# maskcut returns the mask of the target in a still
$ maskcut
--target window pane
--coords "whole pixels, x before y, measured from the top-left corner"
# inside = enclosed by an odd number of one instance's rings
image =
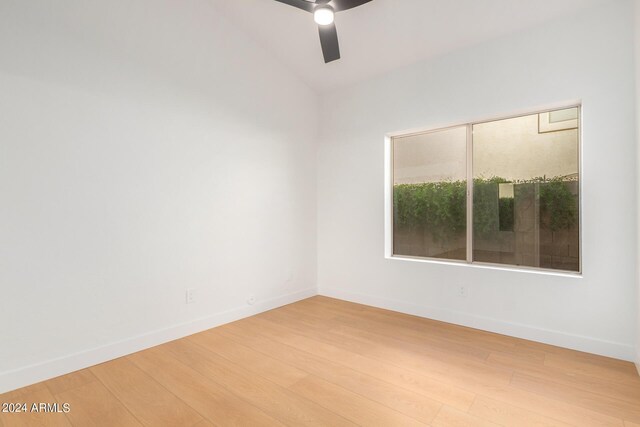
[[[466,149],[467,127],[463,126],[432,132],[393,139],[394,220],[393,239],[394,254],[399,255],[466,260]]]
[[[579,174],[578,164],[579,156],[578,107],[473,125],[473,167],[474,189],[473,212],[473,261],[575,271],[580,270],[579,249],[579,202],[578,198]]]

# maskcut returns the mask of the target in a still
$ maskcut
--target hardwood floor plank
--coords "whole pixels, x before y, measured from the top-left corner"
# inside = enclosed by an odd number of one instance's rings
[[[282,423],[271,417],[258,408],[232,393],[224,387],[181,362],[170,354],[162,345],[130,356],[129,359],[158,382],[192,407],[208,420],[211,424],[221,426],[282,426]]]
[[[200,421],[202,418],[198,413],[140,369],[127,358],[120,358],[110,362],[92,367],[91,371],[105,386],[112,394],[116,396],[143,425],[152,426],[190,426]]]
[[[596,427],[608,426],[615,427],[620,427],[623,421],[618,417],[605,414],[596,410],[586,408],[547,396],[510,386],[504,387],[489,388],[481,387],[477,390],[479,395],[503,402],[519,408],[538,413],[547,417],[568,423],[583,427],[591,426]]]
[[[634,386],[640,387],[640,378],[637,373],[633,364],[629,362],[624,365],[613,365],[608,361],[604,361],[598,358],[591,358],[587,360],[581,357],[569,358],[565,355],[560,356],[553,354],[549,354],[545,361],[545,366],[553,367],[563,369],[569,372],[613,380],[630,384]]]
[[[447,382],[456,381],[459,385],[467,384],[470,380],[489,385],[508,385],[512,374],[512,370],[507,370],[497,367],[489,366],[482,362],[452,356],[444,357],[423,350],[418,346],[390,338],[344,326],[338,330],[334,329],[327,331],[307,333],[308,336],[359,354],[385,361],[390,361],[394,364],[420,372],[428,373],[428,375]],[[295,330],[304,333],[304,328],[285,320],[276,319],[272,316],[264,321],[289,330]]]
[[[474,416],[468,413],[450,407],[444,406],[441,410],[436,418],[431,425],[434,427],[497,427],[500,425]]]
[[[442,405],[436,401],[414,392],[380,380],[372,376],[361,373],[338,363],[292,347],[265,338],[247,328],[223,329],[219,328],[208,332],[246,345],[255,350],[279,359],[318,377],[361,395],[381,404],[398,411],[427,424],[432,421]]]
[[[525,374],[564,385],[573,387],[622,400],[635,404],[640,404],[640,386],[632,384],[628,382],[622,382],[609,378],[605,378],[578,373],[557,367],[551,367],[534,363],[512,357],[511,355],[499,353],[492,353],[487,360],[487,363],[511,368],[516,372]]]
[[[544,364],[544,358],[531,358],[526,355],[516,354],[507,352],[495,351],[491,351],[485,361],[488,365],[494,365],[501,368],[514,370],[523,368],[536,370],[537,369],[543,370],[547,369]]]
[[[440,402],[465,410],[469,408],[475,396],[472,392],[450,385],[447,381],[442,382],[405,368],[369,357],[365,354],[359,354],[331,344],[299,334],[275,324],[265,322],[259,319],[245,319],[246,323],[265,336],[287,345],[334,361],[362,373],[371,375],[383,381],[388,382],[434,399]]]
[[[588,409],[596,410],[604,414],[636,422],[640,422],[640,401],[631,403],[599,394],[568,386],[520,373],[515,373],[512,382],[513,386],[522,389],[550,397]]]
[[[523,427],[568,427],[573,425],[553,419],[532,411],[520,408],[492,399],[482,396],[478,396],[469,411],[470,414],[482,419],[504,426]]]
[[[89,369],[84,369],[72,373],[54,378],[46,381],[46,385],[52,393],[54,395],[61,393],[68,390],[88,384],[97,380],[97,378],[93,375]]]
[[[398,426],[415,427],[428,425],[382,405],[378,405],[374,402],[361,396],[314,376],[309,376],[288,387],[289,389],[348,419],[361,426]]]
[[[477,345],[469,345],[468,341],[462,340],[458,341],[449,339],[451,334],[445,338],[428,330],[412,327],[394,325],[389,322],[369,317],[358,316],[351,313],[339,313],[329,318],[312,321],[309,312],[293,304],[282,310],[265,314],[265,317],[287,315],[291,318],[296,318],[299,323],[302,319],[305,327],[329,329],[347,326],[365,331],[375,330],[376,333],[412,344],[418,343],[433,354],[440,356],[444,354],[480,360],[486,360],[490,351]]]
[[[389,356],[394,363],[411,368],[411,378],[419,377],[423,374],[439,379],[441,383],[465,388],[472,393],[476,393],[509,403],[522,408],[540,412],[544,415],[566,422],[578,421],[584,426],[622,426],[622,420],[612,416],[557,400],[549,399],[543,396],[512,387],[504,381],[493,380],[485,381],[481,378],[475,378],[472,374],[465,375],[465,371],[459,367],[455,370],[450,369],[451,365],[437,360],[429,360],[429,364],[421,357],[419,366],[403,357],[399,357],[393,353]],[[277,340],[293,346],[306,346],[317,354],[321,349],[334,351],[335,346],[326,347],[323,342],[293,333],[292,329],[298,328],[284,324],[276,324],[270,319],[261,319],[249,318],[241,322],[251,323],[251,327]],[[337,349],[341,356],[332,356],[345,358],[349,357],[350,351],[344,351],[345,347],[363,357],[357,361],[362,365],[373,357],[384,366],[385,357],[376,353],[376,343],[371,343],[364,347],[358,344],[358,338],[353,339],[341,339],[339,345],[334,341],[329,340],[337,345]],[[368,366],[366,371],[373,372],[380,369],[381,365]],[[309,332],[308,336],[326,338],[316,332]]]
[[[71,409],[67,416],[74,426],[83,426],[108,427],[113,426],[132,427],[143,426],[137,420],[113,394],[111,394],[101,382],[94,377],[94,380],[81,385],[56,394],[55,397],[59,403],[69,403]],[[77,381],[72,379],[71,384]]]
[[[639,375],[632,375],[636,369],[633,363],[592,354],[493,333],[479,330],[379,308],[343,301],[323,296],[316,296],[295,304],[296,309],[314,307],[316,311],[321,307],[341,313],[355,313],[358,317],[367,319],[374,318],[380,319],[389,324],[406,327],[415,327],[433,334],[441,334],[450,339],[461,339],[491,351],[498,351],[526,356],[539,359],[547,354],[563,359],[617,369],[640,381]]]
[[[335,314],[334,318],[342,314],[348,314],[360,319],[379,322],[399,328],[419,331],[446,340],[463,344],[472,344],[487,351],[502,351],[507,353],[518,354],[540,360],[544,360],[545,352],[541,349],[536,349],[524,344],[530,343],[528,341],[470,328],[383,309],[350,303],[345,303],[355,307],[350,309],[343,304],[339,304],[342,309]],[[306,304],[319,306],[326,310],[335,309],[335,300],[325,297],[318,296],[302,301]],[[297,309],[302,307],[296,304]]]
[[[448,354],[466,358],[471,358],[479,360],[486,360],[490,351],[467,341],[463,343],[449,339],[444,339],[427,331],[390,325],[383,321],[367,319],[359,319],[355,316],[338,316],[331,322],[338,328],[348,325],[348,327],[359,329],[363,331],[374,331],[379,334],[399,340],[414,344],[419,344],[429,349],[439,352],[444,352]]]
[[[189,340],[224,358],[249,370],[261,375],[267,379],[283,387],[287,387],[298,382],[308,376],[308,373],[296,367],[255,351],[245,346],[239,345],[233,341],[214,333],[201,333],[188,337]]]
[[[355,424],[336,414],[260,376],[249,373],[241,366],[233,363],[216,354],[186,340],[179,340],[164,345],[172,354],[185,364],[189,365],[202,374],[219,383],[232,392],[261,409],[268,414],[286,424],[296,426],[351,426]]]
[[[189,338],[214,353],[240,364],[257,375],[261,375],[313,402],[358,424],[369,425],[375,420],[384,425],[400,425],[409,426],[427,425],[392,409],[379,405],[359,394],[350,391],[291,365],[236,343],[224,337],[214,333],[204,333]]]
[[[455,353],[448,353],[434,350],[423,344],[405,342],[401,340],[383,335],[376,329],[372,332],[353,328],[349,324],[330,329],[329,333],[339,335],[344,339],[356,340],[363,345],[371,347],[374,343],[382,357],[388,357],[392,360],[400,360],[396,358],[405,358],[407,363],[414,364],[419,369],[423,369],[424,365],[423,361],[430,364],[435,361],[448,368],[451,374],[456,371],[469,378],[470,376],[479,381],[484,381],[492,384],[498,382],[508,383],[513,371],[506,369],[501,367],[489,366],[482,360],[478,360],[474,357],[465,357]]]

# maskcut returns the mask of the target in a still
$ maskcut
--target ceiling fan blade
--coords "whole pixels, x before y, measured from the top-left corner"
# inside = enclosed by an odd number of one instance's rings
[[[350,9],[364,4],[369,2],[372,0],[333,0],[329,3],[333,8],[337,12]]]
[[[314,3],[311,3],[304,0],[275,0],[277,1],[309,12],[313,12],[315,5]]]
[[[323,26],[319,26],[319,30],[320,40],[324,57],[325,63],[328,63],[338,59],[340,59],[340,53],[338,40],[336,27],[334,23],[329,25]]]

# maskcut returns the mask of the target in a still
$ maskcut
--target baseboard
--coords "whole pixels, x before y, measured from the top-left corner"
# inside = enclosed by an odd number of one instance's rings
[[[482,330],[529,340],[623,360],[632,361],[636,359],[635,348],[629,345],[551,330],[543,329],[527,325],[509,322],[503,320],[469,314],[457,311],[408,303],[379,297],[348,292],[339,289],[322,287],[319,291],[319,295],[335,298],[376,307],[469,327]]]
[[[0,394],[82,369],[174,340],[266,311],[317,295],[317,288],[309,288],[297,292],[276,297],[257,303],[252,306],[245,306],[218,313],[166,328],[154,331],[148,333],[55,359],[9,371],[0,373]]]

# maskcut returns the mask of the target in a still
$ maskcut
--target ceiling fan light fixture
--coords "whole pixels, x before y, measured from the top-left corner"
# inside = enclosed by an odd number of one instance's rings
[[[314,19],[317,24],[322,26],[331,25],[334,21],[334,13],[333,9],[329,6],[322,6],[324,7],[319,7],[314,10]]]
[[[313,14],[315,22],[318,26],[319,37],[323,55],[323,60],[327,63],[340,59],[340,51],[336,26],[334,23],[334,13],[335,13],[361,6],[373,0],[274,0],[277,2],[282,3]]]

